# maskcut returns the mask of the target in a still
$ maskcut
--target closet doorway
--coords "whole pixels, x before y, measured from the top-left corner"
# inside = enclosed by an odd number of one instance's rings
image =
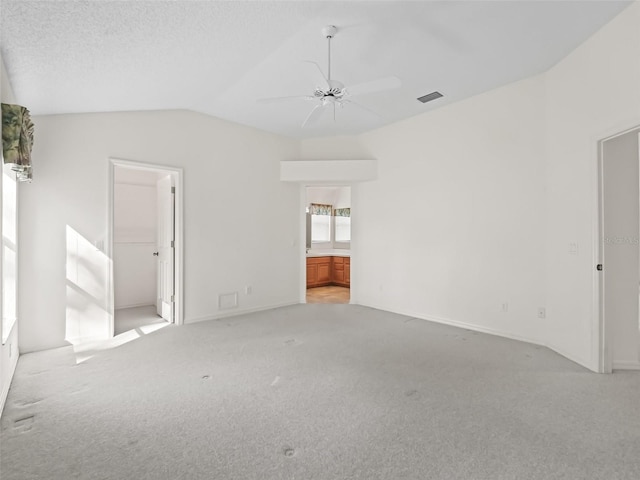
[[[180,242],[181,222],[179,194],[181,179],[181,171],[157,166],[112,160],[111,205],[111,256],[113,263],[112,282],[113,322],[112,334],[117,335],[131,330],[146,333],[170,323],[181,323],[180,278],[181,267]]]
[[[640,219],[640,125],[600,141],[599,176],[599,236],[598,255],[600,262],[597,266],[599,289],[597,300],[600,317],[600,371],[607,373],[617,370],[640,370]]]

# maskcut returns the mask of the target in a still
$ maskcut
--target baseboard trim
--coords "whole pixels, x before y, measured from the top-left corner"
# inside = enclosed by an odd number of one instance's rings
[[[595,373],[600,373],[597,368],[591,365],[591,362],[586,361],[582,358],[568,352],[564,349],[548,343],[543,346],[545,346],[556,353],[564,357],[585,368]]]
[[[614,361],[612,367],[613,370],[640,370],[640,361]]]
[[[510,339],[542,346],[547,346],[538,340],[496,329],[477,325],[461,321],[449,319],[444,317],[440,317],[428,315],[422,319],[426,320],[458,327],[470,330],[488,334]]]
[[[545,347],[575,363],[593,372],[597,372],[589,362],[554,345],[532,338],[493,328],[478,325],[458,320],[432,315],[426,315],[402,309],[392,309],[374,304],[351,303],[350,303],[418,319],[488,334]],[[185,319],[184,323],[188,324],[231,317],[300,304],[300,302],[287,302],[245,309],[235,309],[228,311],[218,312],[203,316]],[[625,370],[640,370],[640,362],[615,362],[612,369]]]
[[[368,305],[362,305],[380,310],[419,319],[447,325],[493,335],[514,340],[521,341],[542,346],[547,346],[541,341],[504,331],[448,318],[432,315],[426,315],[400,309],[395,309],[391,310],[382,306]]]
[[[245,309],[235,309],[216,313],[198,317],[189,318],[185,318],[184,324],[190,324],[204,321],[215,320],[259,312],[284,307],[301,304],[297,300],[292,302],[288,302]]]
[[[479,332],[528,343],[545,347],[575,363],[589,370],[597,373],[597,369],[592,368],[590,363],[576,356],[565,351],[565,350],[537,339],[531,338],[492,328],[482,326],[448,318],[431,315],[418,314],[400,309],[391,310],[382,306],[372,305],[362,305],[372,308],[424,320]],[[628,367],[625,369],[633,369]],[[640,363],[638,368],[640,370]]]

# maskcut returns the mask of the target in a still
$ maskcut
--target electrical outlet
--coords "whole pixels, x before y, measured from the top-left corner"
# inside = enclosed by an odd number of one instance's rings
[[[509,306],[507,302],[505,302],[501,304],[501,311],[504,312],[508,312],[508,308]]]
[[[537,317],[541,319],[547,318],[546,317],[546,309],[543,307],[538,307],[537,312]]]
[[[245,288],[245,294],[250,295],[252,294],[252,285],[247,285]]]

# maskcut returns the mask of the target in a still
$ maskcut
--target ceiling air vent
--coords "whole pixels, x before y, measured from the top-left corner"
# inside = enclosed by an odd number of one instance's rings
[[[435,91],[433,92],[425,95],[418,98],[417,100],[418,100],[423,103],[427,103],[428,102],[439,98],[444,96],[439,92]]]

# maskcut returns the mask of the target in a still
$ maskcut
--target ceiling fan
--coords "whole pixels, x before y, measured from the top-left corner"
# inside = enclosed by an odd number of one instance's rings
[[[333,118],[335,122],[336,107],[342,108],[346,105],[353,106],[376,116],[380,116],[368,108],[353,100],[352,97],[365,94],[379,92],[400,87],[402,82],[396,77],[386,77],[346,87],[343,83],[331,78],[331,40],[337,31],[337,26],[329,25],[320,30],[328,42],[328,64],[326,77],[318,64],[311,61],[303,61],[315,78],[316,85],[312,95],[277,97],[259,99],[258,103],[275,103],[299,100],[305,100],[317,103],[302,123],[302,128],[315,124],[326,110],[333,110]]]

